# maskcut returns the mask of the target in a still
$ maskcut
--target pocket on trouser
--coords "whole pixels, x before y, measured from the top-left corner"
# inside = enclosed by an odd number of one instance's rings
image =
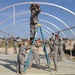
[[[21,60],[20,62],[23,66],[25,64],[24,60]]]
[[[25,57],[22,55],[19,56],[20,61],[19,59],[20,63],[20,64],[24,65],[25,63],[24,64]]]

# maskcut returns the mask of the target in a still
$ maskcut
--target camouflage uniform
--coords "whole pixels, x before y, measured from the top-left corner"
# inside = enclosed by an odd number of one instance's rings
[[[5,54],[8,54],[8,40],[6,40],[5,43]]]
[[[54,65],[57,70],[57,58],[59,46],[59,40],[55,40],[54,42],[53,51],[53,55],[52,53],[53,57]]]
[[[33,51],[30,58],[29,67],[31,67],[33,59],[35,59],[35,61],[37,65],[38,68],[40,68],[40,63],[39,52],[39,48],[35,46],[33,47]]]
[[[14,53],[17,54],[17,41],[15,39],[13,43],[14,45]]]
[[[35,35],[35,31],[37,26],[36,24],[38,23],[38,15],[40,12],[40,6],[37,4],[31,4],[30,9],[31,13],[30,22],[30,39],[33,39]]]
[[[61,62],[63,59],[64,55],[64,51],[63,48],[64,50],[63,46],[65,45],[65,42],[62,40],[61,39],[59,46],[59,55]]]
[[[25,61],[24,63],[25,59],[26,54],[25,56],[26,52],[26,51],[28,48],[23,45],[20,47],[19,48],[19,52],[17,58],[17,63],[18,61],[17,66],[17,73],[19,73],[20,71],[20,73],[24,72]]]

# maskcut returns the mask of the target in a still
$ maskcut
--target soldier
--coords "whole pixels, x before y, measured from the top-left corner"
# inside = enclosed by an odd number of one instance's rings
[[[51,38],[49,43],[50,45],[50,51],[49,55],[51,58],[52,54],[51,56],[51,52],[53,49],[53,44],[54,40],[55,39]]]
[[[50,50],[49,57],[53,56],[51,55],[51,51],[53,51],[53,47],[54,39],[54,33],[52,33],[52,36],[49,41]]]
[[[15,38],[13,42],[14,48],[14,54],[17,54],[17,42]]]
[[[29,69],[31,69],[31,67],[33,59],[35,59],[35,61],[37,65],[38,69],[40,69],[40,64],[39,51],[39,47],[40,43],[37,41],[39,40],[37,40],[34,47],[33,46],[33,51],[31,55],[29,65]]]
[[[35,35],[35,31],[37,26],[36,24],[38,23],[38,14],[39,14],[41,10],[40,11],[40,6],[37,4],[31,4],[30,9],[31,13],[30,22],[30,40],[32,40],[33,39]]]
[[[29,49],[25,47],[24,44],[25,43],[20,43],[19,48],[19,52],[17,58],[18,63],[17,66],[17,74],[21,73],[22,74],[26,73],[24,71],[25,61],[24,63],[25,59],[26,50]]]
[[[5,54],[8,54],[8,40],[6,40],[5,43]]]
[[[26,48],[30,48],[28,40],[26,40],[28,39],[24,40],[24,45]],[[25,56],[27,53],[27,49],[25,52]]]
[[[59,48],[59,52],[60,56],[59,54],[60,60],[61,61],[63,61],[64,54],[64,50],[63,49],[65,48],[63,48],[66,43],[63,38],[62,40],[60,40]]]
[[[53,58],[54,66],[55,66],[54,70],[57,71],[57,67],[58,69],[57,64],[57,57],[59,46],[59,39],[58,35],[55,35],[55,39],[52,46],[51,53],[51,54]]]

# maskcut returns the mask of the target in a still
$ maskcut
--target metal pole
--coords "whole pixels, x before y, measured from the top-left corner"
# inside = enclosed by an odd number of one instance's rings
[[[15,5],[13,5],[13,26],[15,26]]]
[[[12,36],[13,38],[13,35],[1,30],[0,31],[1,33]]]

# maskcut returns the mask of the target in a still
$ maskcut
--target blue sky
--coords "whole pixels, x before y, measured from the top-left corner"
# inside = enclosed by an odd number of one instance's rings
[[[11,34],[11,33],[15,36],[19,36],[24,38],[28,38],[30,37],[29,33],[30,35],[29,27],[29,20],[24,20],[25,19],[30,19],[30,14],[22,14],[17,16],[16,17],[16,21],[18,21],[23,19],[23,21],[17,22],[16,22],[16,26],[11,25],[9,24],[13,23],[13,18],[11,18],[0,25],[0,30],[4,30],[4,28],[6,33],[7,32]],[[70,27],[75,26],[75,16],[72,14],[62,9],[58,8],[54,6],[44,5],[46,4],[40,4],[41,8],[41,12],[47,13],[52,15],[60,19],[66,24]],[[75,13],[75,0],[0,0],[0,10],[2,10],[1,9],[14,4],[26,2],[32,2],[30,1],[37,2],[45,2],[54,4],[59,5],[68,9]],[[59,30],[57,29],[53,26],[51,24],[44,22],[47,21],[49,22],[52,23],[57,26],[62,30],[68,27],[65,26],[59,21],[52,17],[48,16],[44,14],[40,14],[39,17],[39,23],[41,23],[43,25],[48,26],[46,27],[50,28],[55,32],[56,32]],[[2,11],[0,11],[0,22],[0,23],[6,19],[7,18],[13,15],[13,10],[14,9],[10,8]],[[16,6],[16,14],[24,12],[28,12],[30,11],[29,8],[30,4],[28,4],[24,5]],[[70,38],[74,38],[75,36],[70,32],[72,31],[67,30],[69,31],[66,31],[64,32],[67,37]],[[48,39],[48,38],[52,36],[50,34],[45,31],[45,33],[47,33],[47,35],[44,34],[44,37]],[[52,33],[52,32],[46,28],[42,26],[42,28],[46,29],[47,30],[48,30],[48,32]],[[40,33],[38,31],[38,36],[36,37],[40,37]],[[59,36],[64,37],[62,33],[59,34],[61,35]],[[73,30],[75,34],[75,29],[73,29]],[[3,36],[3,34],[0,35],[1,36]],[[28,26],[27,28],[24,27]],[[4,35],[7,37],[9,36]],[[48,35],[49,37],[46,36]],[[6,27],[7,29],[5,29]],[[46,21],[43,21],[44,20]]]

